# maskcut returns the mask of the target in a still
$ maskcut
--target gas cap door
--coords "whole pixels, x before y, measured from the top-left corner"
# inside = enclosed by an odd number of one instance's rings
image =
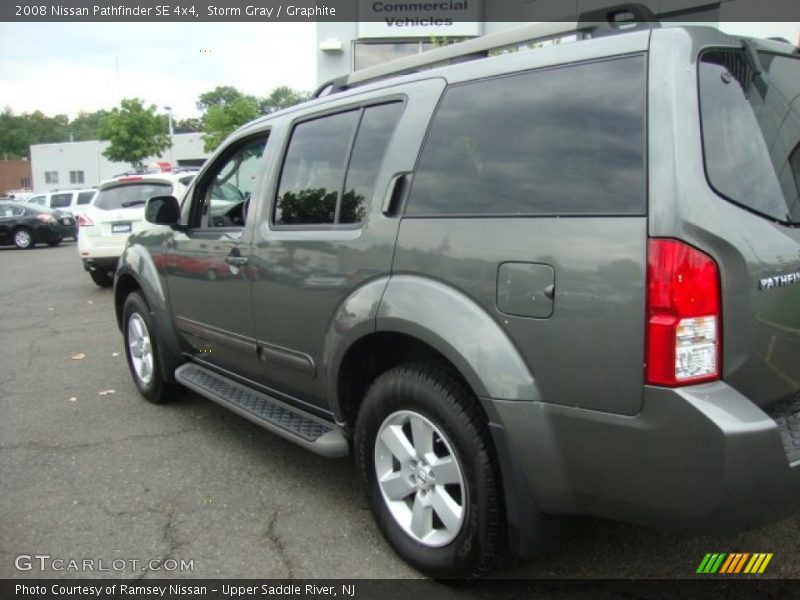
[[[547,264],[518,262],[507,262],[499,265],[497,281],[497,307],[500,312],[509,315],[544,319],[552,316],[554,307],[555,285],[555,275],[553,267]]]

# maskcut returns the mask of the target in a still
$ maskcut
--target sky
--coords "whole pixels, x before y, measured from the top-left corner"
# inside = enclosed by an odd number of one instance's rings
[[[316,88],[316,29],[312,23],[0,23],[0,110],[9,105],[15,113],[40,111],[48,115],[67,114],[71,119],[81,112],[115,107],[123,97],[139,97],[163,110],[163,106],[171,106],[176,119],[200,116],[194,104],[199,95],[220,85],[231,85],[248,94],[264,97],[281,84],[303,91]]]
[[[248,94],[264,97],[281,84],[309,92],[316,87],[316,29],[314,23],[0,23],[0,110],[7,106],[17,113],[39,110],[48,115],[67,114],[72,120],[79,112],[113,108],[124,97],[138,97],[162,111],[164,106],[171,106],[176,119],[200,116],[194,104],[199,95],[220,85],[231,85]],[[800,37],[800,23],[724,23],[719,26],[726,32],[761,37],[782,36],[797,44]]]

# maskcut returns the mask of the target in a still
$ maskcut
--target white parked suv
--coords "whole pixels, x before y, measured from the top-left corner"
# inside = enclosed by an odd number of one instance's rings
[[[97,192],[93,187],[86,189],[64,190],[43,193],[34,195],[26,200],[26,202],[68,213],[75,217],[83,213],[90,204]]]
[[[147,223],[144,216],[145,204],[149,198],[157,196],[172,196],[181,199],[188,184],[194,176],[193,172],[175,172],[123,176],[101,183],[98,187],[97,194],[83,213],[78,216],[79,231],[78,236],[78,249],[84,268],[98,286],[107,287],[112,286],[114,272],[129,236],[158,226]]]

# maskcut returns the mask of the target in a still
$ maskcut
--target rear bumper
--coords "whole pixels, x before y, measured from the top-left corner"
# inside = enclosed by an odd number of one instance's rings
[[[33,229],[33,238],[36,243],[45,243],[63,239],[65,237],[71,237],[70,228],[59,224],[44,224]]]
[[[109,239],[104,237],[92,236],[80,230],[78,237],[78,250],[81,258],[108,259],[118,260],[125,248],[127,237],[117,236],[119,237]]]
[[[800,459],[790,463],[777,423],[749,400],[722,381],[679,389],[645,388],[642,413],[629,417],[537,402],[487,400],[487,410],[504,435],[517,465],[517,475],[504,473],[504,478],[516,479],[514,495],[530,493],[529,498],[542,512],[593,515],[649,525],[715,531],[744,529],[788,514],[800,506]]]

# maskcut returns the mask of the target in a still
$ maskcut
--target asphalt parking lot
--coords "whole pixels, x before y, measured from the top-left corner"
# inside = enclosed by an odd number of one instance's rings
[[[420,576],[393,554],[373,525],[350,459],[330,460],[315,456],[192,393],[169,405],[155,406],[140,398],[129,376],[113,311],[111,290],[97,288],[82,269],[73,241],[58,247],[19,251],[10,247],[0,249],[0,366],[0,578],[61,577],[340,578],[407,578]],[[745,533],[728,535],[702,535],[654,530],[590,519],[575,519],[565,540],[549,555],[535,561],[507,565],[497,576],[535,578],[691,577],[706,552],[774,552],[766,577],[800,577],[800,516]],[[41,570],[38,564],[22,572],[15,567],[16,557],[25,554],[77,560],[127,561],[123,570],[113,572]],[[142,567],[148,560],[169,559],[192,561],[193,570],[165,572]]]

